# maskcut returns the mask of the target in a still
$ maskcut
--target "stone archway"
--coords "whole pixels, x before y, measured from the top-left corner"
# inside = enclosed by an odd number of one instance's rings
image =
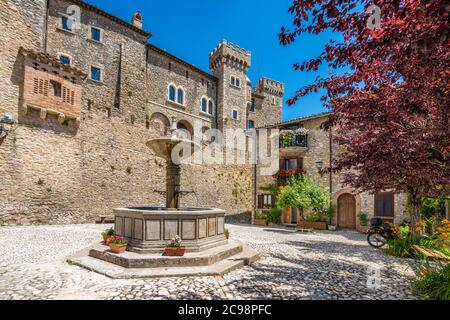
[[[192,139],[193,137],[193,128],[191,124],[187,121],[185,120],[181,120],[177,122],[177,130],[178,128],[181,132],[185,132],[183,133],[182,134],[186,136],[184,137],[187,139]]]
[[[361,210],[361,198],[359,194],[353,192],[353,190],[349,188],[345,188],[340,190],[333,195],[332,201],[336,208],[336,213],[332,220],[333,225],[336,225],[337,227],[355,229],[360,229],[360,223],[357,217],[358,214]]]
[[[167,131],[170,126],[170,122],[169,118],[165,115],[159,112],[156,112],[151,114],[149,121],[161,134],[162,135],[166,135]]]

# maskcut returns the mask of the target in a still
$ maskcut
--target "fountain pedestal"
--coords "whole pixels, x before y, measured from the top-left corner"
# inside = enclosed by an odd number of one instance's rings
[[[183,209],[149,208],[119,208],[114,210],[115,220],[115,233],[125,237],[129,244],[128,250],[137,253],[162,253],[168,242],[177,235],[179,235],[184,245],[188,248],[188,252],[197,252],[228,243],[224,234],[224,210],[218,209],[209,209],[193,208]]]

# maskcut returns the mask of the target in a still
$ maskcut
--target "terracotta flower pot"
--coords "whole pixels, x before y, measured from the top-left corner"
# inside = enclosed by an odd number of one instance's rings
[[[110,250],[115,253],[120,253],[118,254],[125,252],[127,247],[127,244],[123,245],[119,245],[111,243],[109,243]]]
[[[182,246],[177,248],[171,247],[166,247],[165,250],[165,254],[168,256],[183,256],[186,250],[186,247],[184,246]]]

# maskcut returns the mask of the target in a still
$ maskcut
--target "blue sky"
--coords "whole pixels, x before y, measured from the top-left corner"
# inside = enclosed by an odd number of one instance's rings
[[[252,65],[248,74],[254,85],[260,77],[264,76],[284,82],[286,91],[284,100],[292,96],[295,90],[306,84],[312,83],[318,75],[326,75],[327,70],[326,66],[315,73],[294,71],[292,65],[296,62],[300,62],[314,57],[319,54],[330,35],[304,35],[293,44],[287,47],[279,46],[277,35],[282,25],[290,26],[292,18],[287,12],[292,0],[232,0],[222,1],[200,0],[181,0],[163,1],[135,0],[131,1],[115,0],[108,1],[100,0],[88,0],[87,2],[125,20],[130,21],[132,14],[138,10],[142,13],[144,20],[144,30],[150,31],[153,35],[150,42],[187,61],[204,70],[208,71],[208,54],[222,39],[226,39],[252,52]],[[309,95],[301,100],[294,106],[283,105],[283,120],[325,111],[320,100],[320,92]]]

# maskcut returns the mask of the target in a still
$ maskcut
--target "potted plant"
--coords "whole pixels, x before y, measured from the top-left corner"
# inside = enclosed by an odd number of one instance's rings
[[[127,245],[128,243],[123,237],[114,235],[114,236],[111,237],[109,243],[110,250],[115,253],[122,253],[126,251]]]
[[[104,230],[101,234],[103,238],[104,244],[107,245],[109,244],[110,240],[114,234],[114,232],[113,228],[109,228],[105,230]]]
[[[254,220],[254,224],[257,225],[261,225],[265,226],[269,223],[266,220],[267,217],[266,214],[262,213],[261,210],[257,210],[256,212],[256,216]]]
[[[281,223],[281,221],[282,209],[278,208],[273,208],[269,210],[266,216],[266,221],[269,222],[270,225],[276,225]]]
[[[183,256],[186,250],[186,246],[182,246],[181,238],[177,235],[175,237],[170,240],[165,249],[165,254],[169,256]]]
[[[369,228],[368,223],[368,218],[367,213],[366,213],[362,211],[358,214],[358,216],[360,223],[360,231],[364,233],[366,233],[367,232]]]
[[[224,236],[225,234],[226,239],[229,239],[229,235],[230,235],[229,229],[225,229],[224,232]]]
[[[336,211],[336,205],[332,203],[326,210],[327,221],[328,225],[328,230],[333,231],[337,230],[336,229],[336,226],[331,224]]]

